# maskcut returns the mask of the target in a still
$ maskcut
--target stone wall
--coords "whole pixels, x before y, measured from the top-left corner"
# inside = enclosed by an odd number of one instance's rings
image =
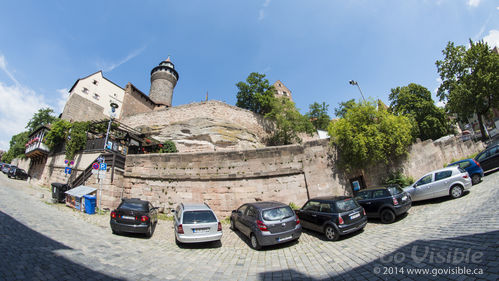
[[[58,154],[52,155],[47,158],[46,165],[42,175],[39,181],[39,185],[49,185],[54,182],[67,183],[70,176],[65,174],[65,168],[68,166],[64,163],[65,157],[65,153],[60,153]],[[101,153],[81,153],[75,155],[75,163],[72,167],[72,176],[77,177],[79,173],[85,170]]]
[[[325,195],[344,195],[345,191],[338,176],[330,169],[327,154],[329,148],[327,139],[307,143],[303,145],[293,145],[240,151],[222,152],[131,155],[127,156],[124,183],[124,193],[126,197],[136,197],[145,199],[168,210],[183,202],[206,202],[222,217],[229,215],[231,211],[245,202],[273,200],[301,205],[310,197]]]
[[[103,114],[104,108],[97,104],[92,102],[77,94],[72,94],[69,98],[65,105],[61,118],[70,121],[87,121],[107,119],[109,118]]]
[[[128,83],[125,88],[125,93],[123,103],[122,114],[121,119],[134,115],[153,111],[157,107],[155,103],[147,96],[130,83]]]
[[[217,101],[209,101],[205,102],[195,103],[173,107],[163,108],[153,111],[126,117],[121,122],[142,132],[148,134],[161,141],[172,140],[176,143],[177,149],[181,152],[220,151],[227,151],[240,150],[264,147],[265,140],[268,136],[267,130],[271,124],[261,116],[250,111],[246,110]]]
[[[373,186],[382,184],[383,179],[386,178],[391,171],[401,171],[404,175],[409,176],[416,180],[432,170],[440,169],[453,162],[463,158],[468,157],[483,150],[486,146],[481,142],[474,142],[470,140],[465,142],[461,141],[459,137],[447,137],[443,139],[435,141],[429,140],[422,142],[420,141],[412,145],[409,149],[408,155],[399,159],[393,163],[388,165],[381,164],[359,172],[349,174],[349,178],[363,174],[367,186]]]

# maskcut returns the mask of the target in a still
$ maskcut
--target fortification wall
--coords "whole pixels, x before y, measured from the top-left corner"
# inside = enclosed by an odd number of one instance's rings
[[[181,152],[220,151],[227,151],[262,148],[268,135],[267,130],[271,124],[261,116],[252,112],[218,101],[203,102],[159,109],[123,118],[121,122],[142,132],[151,135],[161,141],[172,140],[176,143],[177,149]]]
[[[139,197],[150,201],[154,204],[168,210],[181,202],[206,202],[222,216],[226,216],[244,202],[274,200],[301,205],[311,196],[332,195],[345,194],[345,190],[339,179],[328,166],[328,140],[308,142],[303,145],[293,145],[240,151],[192,153],[133,155],[127,156],[124,179],[124,193],[126,197]]]

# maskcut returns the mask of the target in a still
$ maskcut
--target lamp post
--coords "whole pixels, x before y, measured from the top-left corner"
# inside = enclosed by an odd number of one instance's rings
[[[359,86],[357,81],[351,80],[349,82],[350,85],[355,85],[357,86],[364,101],[365,103],[366,101],[361,90],[360,86]]]
[[[111,103],[110,106],[110,119],[109,121],[105,139],[104,146],[104,150],[106,150],[108,140],[109,136],[110,129],[112,121],[115,116],[116,113],[115,112],[119,105],[115,103]],[[101,210],[101,206],[102,188],[102,179],[100,179],[100,174],[99,176],[99,180],[98,203],[98,207],[99,211]],[[111,149],[112,151],[112,147],[111,145]]]

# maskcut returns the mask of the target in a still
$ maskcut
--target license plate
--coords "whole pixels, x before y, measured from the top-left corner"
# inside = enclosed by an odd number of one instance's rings
[[[200,228],[196,229],[193,229],[193,233],[202,233],[209,232],[210,228]]]
[[[135,220],[135,217],[131,216],[124,216],[124,215],[120,218],[124,219]]]
[[[278,238],[279,243],[280,241],[284,241],[292,239],[292,236],[288,236],[286,237]]]
[[[352,215],[351,214],[350,219],[354,219],[360,217],[360,213],[357,213]]]

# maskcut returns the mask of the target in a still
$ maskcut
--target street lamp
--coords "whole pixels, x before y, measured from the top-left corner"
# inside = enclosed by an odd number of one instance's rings
[[[357,81],[351,80],[349,82],[350,85],[355,85],[357,86],[364,101],[365,103],[366,101],[361,90],[360,86],[359,86]]]
[[[104,144],[104,150],[106,149],[111,125],[112,121],[115,116],[116,113],[115,112],[119,105],[115,103],[111,103],[110,106],[111,107],[110,114],[110,119],[109,121]]]

